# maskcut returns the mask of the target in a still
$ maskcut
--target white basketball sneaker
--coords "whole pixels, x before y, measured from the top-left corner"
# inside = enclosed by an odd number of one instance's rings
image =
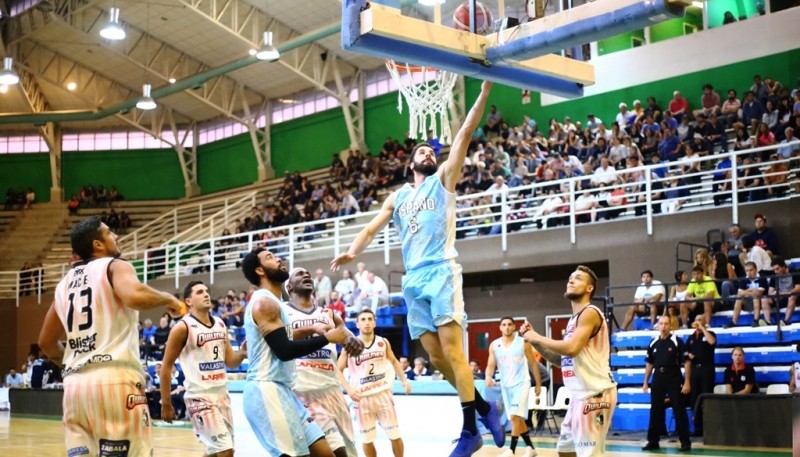
[[[515,454],[510,449],[506,448],[498,457],[515,457]]]
[[[521,457],[536,457],[537,455],[537,453],[535,449],[533,448],[526,448],[523,452]]]

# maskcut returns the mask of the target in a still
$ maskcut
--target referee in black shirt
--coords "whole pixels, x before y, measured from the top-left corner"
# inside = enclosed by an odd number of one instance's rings
[[[687,355],[692,365],[690,380],[691,392],[689,405],[693,410],[693,417],[695,428],[695,435],[703,436],[702,409],[702,404],[697,404],[697,400],[700,395],[713,393],[715,382],[715,367],[714,356],[716,345],[716,334],[708,329],[703,314],[697,315],[692,326],[695,330],[693,334],[688,336],[686,342]]]
[[[659,442],[660,434],[665,422],[665,395],[669,395],[670,401],[676,421],[676,427],[681,445],[678,451],[687,452],[691,450],[688,419],[684,403],[683,395],[690,393],[691,363],[687,357],[683,340],[670,332],[669,316],[661,316],[658,321],[659,336],[651,341],[647,350],[645,379],[643,385],[643,391],[647,393],[649,376],[653,373],[653,380],[650,386],[651,400],[650,418],[647,438],[649,442],[641,449],[647,451],[660,449]],[[686,379],[682,381],[680,368],[683,363],[686,374]]]

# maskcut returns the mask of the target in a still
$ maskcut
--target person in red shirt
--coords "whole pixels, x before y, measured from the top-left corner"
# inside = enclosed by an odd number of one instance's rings
[[[345,318],[345,305],[339,296],[339,294],[336,290],[330,291],[330,303],[327,308],[330,309],[341,317],[344,322]]]
[[[689,111],[689,107],[688,100],[682,97],[680,91],[675,90],[673,99],[670,102],[668,108],[669,111],[676,120],[679,124],[684,116],[688,115]]]

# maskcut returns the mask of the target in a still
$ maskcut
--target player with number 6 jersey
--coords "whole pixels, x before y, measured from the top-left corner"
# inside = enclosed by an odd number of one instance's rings
[[[221,319],[209,315],[212,305],[208,288],[200,281],[191,281],[184,289],[183,298],[190,311],[170,331],[163,358],[160,376],[162,380],[170,380],[176,358],[180,358],[180,364],[185,377],[184,386],[186,390],[184,398],[195,435],[206,448],[206,456],[232,457],[234,453],[233,423],[227,386],[226,367],[238,368],[247,355],[246,346],[234,353],[230,343],[226,326]],[[161,416],[167,423],[175,419],[175,412],[170,399],[170,382],[161,382],[162,411]]]
[[[151,425],[144,388],[145,380],[138,356],[138,312],[166,305],[171,314],[178,314],[183,307],[172,294],[157,291],[139,282],[135,269],[131,264],[118,258],[121,254],[116,243],[117,237],[96,215],[77,223],[71,230],[71,244],[74,253],[80,257],[57,286],[53,303],[47,313],[39,337],[39,346],[51,360],[64,365],[64,386],[63,409],[67,454],[72,455],[125,455],[129,457],[150,457],[152,452]]]

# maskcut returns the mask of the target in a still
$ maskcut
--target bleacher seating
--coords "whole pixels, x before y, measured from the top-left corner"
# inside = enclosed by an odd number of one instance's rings
[[[0,210],[0,237],[2,237],[6,231],[8,231],[12,229],[15,220],[19,213],[19,211]]]

